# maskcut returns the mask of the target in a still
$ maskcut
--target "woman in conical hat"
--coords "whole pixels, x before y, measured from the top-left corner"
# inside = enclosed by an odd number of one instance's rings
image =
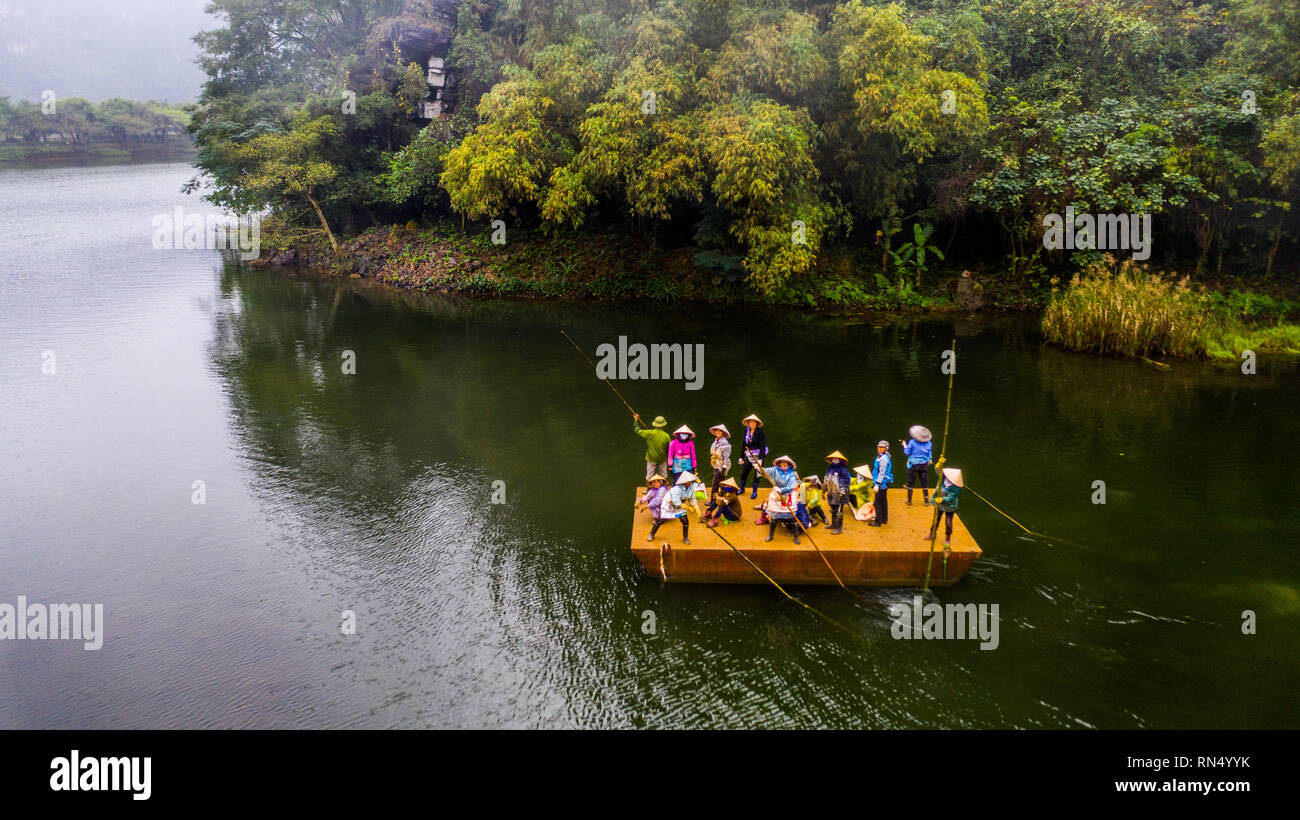
[[[822,480],[827,501],[831,509],[831,534],[841,534],[843,526],[843,506],[851,500],[851,478],[847,465],[847,459],[842,452],[836,450],[826,457],[829,466]]]
[[[710,463],[713,473],[711,489],[716,493],[722,480],[728,476],[731,465],[731,456],[732,448],[729,438],[729,431],[724,424],[718,424],[709,428],[715,437],[710,446]]]
[[[958,508],[958,498],[964,485],[962,471],[958,468],[945,467],[942,471],[943,479],[934,497],[934,504],[938,506],[945,519],[945,539],[944,544],[945,550],[949,550],[953,528],[953,518]],[[928,540],[930,535],[922,536]]]
[[[652,533],[646,536],[646,541],[654,539],[653,531],[658,528],[661,518],[661,507],[663,496],[667,493],[666,478],[656,473],[647,480],[648,487],[647,492],[637,499],[637,509],[649,509],[652,521]]]
[[[913,425],[909,430],[910,439],[905,442],[899,441],[904,445],[903,449],[907,462],[906,503],[911,506],[914,486],[919,485],[923,494],[923,503],[929,503],[928,482],[928,470],[932,455],[932,435],[928,429],[920,425]]]
[[[728,478],[719,483],[704,516],[706,526],[713,527],[719,523],[736,522],[741,521],[742,511],[739,495],[740,488],[734,479]]]
[[[660,526],[667,520],[677,518],[681,520],[683,535],[683,543],[687,545],[691,543],[688,536],[689,527],[686,504],[696,505],[693,486],[696,479],[693,473],[686,471],[677,477],[673,486],[663,497],[661,504],[661,512],[660,521],[656,522],[649,533],[652,540]],[[696,506],[697,515],[699,510]]]
[[[683,425],[673,432],[673,438],[668,447],[667,453],[670,480],[675,483],[678,476],[687,471],[696,472],[697,468],[694,433],[688,426]]]
[[[740,454],[741,471],[739,483],[743,493],[751,471],[754,471],[754,481],[751,499],[756,498],[760,479],[753,462],[757,461],[757,466],[761,467],[768,451],[765,433],[763,429],[763,422],[756,415],[752,414],[743,419],[746,429],[743,440],[743,448]]]

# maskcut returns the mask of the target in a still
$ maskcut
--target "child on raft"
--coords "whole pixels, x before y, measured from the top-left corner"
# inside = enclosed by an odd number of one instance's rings
[[[693,431],[687,425],[682,425],[673,433],[673,439],[668,446],[667,457],[669,464],[669,477],[672,482],[676,483],[678,477],[687,472],[693,472],[697,469],[696,454]]]
[[[729,431],[724,424],[719,424],[709,428],[715,437],[710,446],[710,463],[713,473],[711,488],[712,492],[716,494],[721,483],[728,475],[731,465],[731,457],[732,447],[729,440]]]
[[[663,496],[659,520],[653,524],[648,540],[653,539],[661,525],[667,520],[675,518],[680,519],[682,525],[683,543],[690,546],[689,527],[686,507],[688,503],[695,506],[698,515],[699,511],[694,492],[694,484],[696,477],[687,470],[678,477],[673,487]]]
[[[741,501],[739,496],[740,488],[734,479],[727,478],[718,485],[702,519],[709,528],[715,527],[720,523],[730,523],[739,522],[742,517]]]
[[[739,483],[742,493],[744,489],[751,471],[754,471],[754,484],[751,499],[757,498],[758,489],[760,478],[751,462],[749,454],[757,461],[760,468],[768,452],[766,439],[762,421],[758,416],[751,414],[742,420],[746,427],[746,431],[744,435],[743,448],[740,459],[742,467]]]
[[[661,506],[663,498],[668,491],[665,477],[656,473],[647,480],[648,487],[647,492],[637,499],[636,509],[650,509],[652,524],[651,534],[647,535],[646,540],[651,541],[661,522]]]
[[[843,506],[850,501],[852,481],[847,465],[847,458],[837,449],[825,458],[829,466],[822,480],[827,501],[831,509],[831,534],[841,534],[843,527]]]
[[[923,493],[923,504],[929,504],[928,481],[928,468],[932,454],[932,433],[922,425],[913,425],[909,430],[909,439],[904,445],[903,451],[907,461],[907,488],[906,504],[912,506],[913,489],[918,483]]]

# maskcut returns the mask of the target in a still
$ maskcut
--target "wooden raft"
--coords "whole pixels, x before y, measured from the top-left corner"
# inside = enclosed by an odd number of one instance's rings
[[[853,518],[846,505],[843,533],[831,536],[828,525],[813,526],[808,532],[846,585],[903,587],[923,585],[930,551],[928,536],[935,508],[922,503],[920,490],[914,490],[914,506],[906,505],[906,489],[896,488],[889,490],[889,522],[878,528]],[[681,523],[673,519],[663,523],[653,541],[646,540],[652,524],[649,511],[635,511],[630,546],[650,577],[661,578],[661,566],[668,582],[707,583],[768,583],[765,579],[690,512],[690,546],[682,543]],[[783,584],[836,584],[833,577],[805,534],[800,533],[800,545],[794,545],[792,534],[779,525],[771,542],[765,542],[769,526],[754,524],[760,512],[752,508],[767,497],[768,489],[760,488],[758,500],[743,494],[744,519],[738,523],[719,524],[718,531],[776,581]],[[954,516],[952,544],[945,577],[943,561],[944,522],[940,519],[930,581],[932,587],[949,586],[960,580],[982,553],[958,514]],[[643,487],[637,489],[633,500],[646,492]],[[823,504],[829,520],[830,509]]]

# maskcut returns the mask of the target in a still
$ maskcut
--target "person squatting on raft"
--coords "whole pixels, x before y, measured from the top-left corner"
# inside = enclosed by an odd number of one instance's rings
[[[765,515],[760,515],[759,523],[769,523],[769,534],[764,540],[770,542],[773,538],[777,523],[783,523],[793,532],[795,545],[800,543],[798,525],[796,521],[797,497],[802,484],[796,472],[795,462],[788,456],[781,456],[774,461],[774,466],[764,470],[775,486],[764,508]]]
[[[711,528],[716,526],[720,523],[734,523],[740,521],[743,513],[740,498],[740,489],[734,479],[728,478],[720,483],[715,491],[703,517],[706,526]]]
[[[693,432],[687,425],[683,425],[674,431],[673,438],[668,446],[667,457],[669,464],[669,475],[670,481],[676,482],[677,477],[687,472],[697,471],[696,452]]]
[[[671,437],[663,429],[667,423],[663,416],[656,417],[652,423],[652,429],[642,429],[639,423],[642,417],[634,413],[634,431],[646,441],[646,479],[648,484],[653,475],[658,474],[662,476],[667,473],[667,451]]]
[[[768,451],[766,438],[761,419],[755,415],[751,414],[742,420],[746,427],[743,445],[744,452],[741,458],[742,468],[739,483],[742,494],[751,471],[754,471],[754,484],[751,499],[756,498],[760,479],[748,455],[751,452],[760,469]]]
[[[958,508],[958,499],[963,487],[963,476],[960,468],[944,468],[942,471],[943,479],[934,497],[934,503],[942,513],[945,520],[945,537],[944,546],[946,555],[949,550],[953,528],[953,518]],[[931,536],[927,535],[922,537],[928,540]]]
[[[907,491],[906,502],[908,506],[912,504],[914,486],[919,484],[923,494],[923,504],[929,504],[928,479],[928,469],[932,454],[932,434],[928,429],[920,425],[914,425],[909,430],[910,439],[904,445],[903,452],[907,459]]]
[[[668,491],[665,477],[656,473],[649,477],[647,482],[648,486],[647,492],[638,498],[636,505],[636,509],[650,509],[652,524],[652,532],[645,537],[647,541],[651,541],[661,522],[661,506],[663,498]]]
[[[803,479],[804,485],[804,501],[806,514],[812,526],[816,526],[817,522],[813,517],[819,517],[823,525],[829,523],[825,512],[821,505],[822,493],[822,487],[819,478],[815,476],[808,476]]]
[[[682,525],[683,543],[687,545],[691,544],[688,536],[689,528],[686,505],[688,503],[695,506],[698,516],[699,510],[695,497],[694,484],[696,478],[691,472],[685,471],[678,477],[675,484],[663,497],[661,505],[660,519],[653,524],[648,540],[653,538],[662,524],[667,520],[674,518],[680,519]]]
[[[831,509],[831,534],[841,534],[843,526],[843,507],[850,499],[851,478],[847,466],[847,459],[838,449],[827,456],[826,460],[830,466],[822,480],[828,505]]]
[[[718,424],[708,429],[715,437],[710,446],[710,463],[713,473],[711,488],[712,493],[716,494],[723,479],[727,477],[730,469],[732,448],[729,439],[729,431],[724,424]]]
[[[888,450],[889,446],[887,441],[881,440],[877,446],[878,455],[874,463],[872,474],[873,487],[875,494],[873,504],[875,512],[875,520],[868,523],[868,526],[882,526],[886,524],[888,516],[887,497],[887,491],[893,479],[891,460]]]

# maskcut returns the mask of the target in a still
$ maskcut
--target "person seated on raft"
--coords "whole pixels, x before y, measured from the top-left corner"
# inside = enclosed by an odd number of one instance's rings
[[[804,503],[808,520],[812,523],[807,526],[816,526],[818,522],[814,521],[814,516],[820,518],[822,524],[828,524],[827,516],[821,504],[822,496],[822,486],[818,477],[814,475],[804,477]]]
[[[774,466],[764,470],[775,486],[773,492],[765,506],[766,521],[769,525],[769,534],[765,540],[770,542],[773,538],[777,522],[785,522],[786,527],[791,527],[796,545],[800,543],[797,522],[792,528],[790,522],[796,522],[797,499],[798,491],[802,485],[796,472],[796,463],[788,456],[781,456],[774,460]],[[764,523],[764,518],[760,516],[760,523]]]
[[[714,494],[702,519],[709,528],[716,527],[719,523],[738,522],[742,517],[742,510],[740,498],[740,488],[734,479],[728,478],[720,482],[718,489]]]

